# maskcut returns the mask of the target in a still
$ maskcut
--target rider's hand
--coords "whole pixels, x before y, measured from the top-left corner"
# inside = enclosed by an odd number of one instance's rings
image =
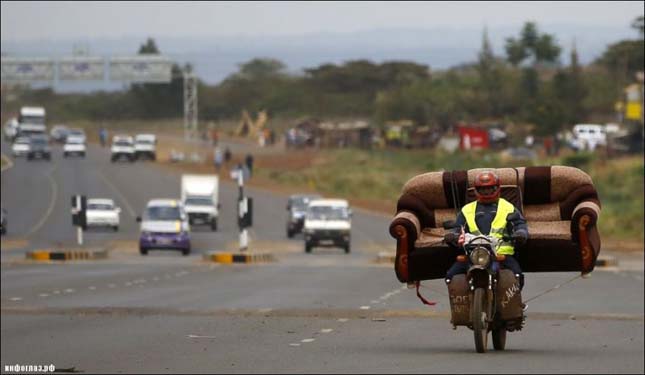
[[[518,231],[513,233],[512,235],[512,239],[514,243],[518,245],[522,245],[526,243],[528,239],[528,235],[525,231],[521,230],[523,231]]]
[[[458,240],[459,234],[452,232],[447,232],[444,236],[444,241],[447,243],[453,244]]]

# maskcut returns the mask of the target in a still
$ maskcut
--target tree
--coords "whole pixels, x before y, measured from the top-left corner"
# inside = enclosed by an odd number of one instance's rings
[[[502,83],[499,64],[496,60],[489,41],[487,30],[484,29],[482,40],[482,45],[480,53],[479,51],[477,70],[479,74],[480,82],[480,91],[483,97],[483,102],[484,106],[481,110],[486,116],[495,116],[499,115],[501,111],[500,100],[500,94]]]
[[[645,21],[644,16],[639,16],[633,21],[631,26],[639,32],[641,40],[645,37],[645,29],[644,31],[645,25]]]
[[[158,48],[154,39],[149,37],[144,44],[141,45],[139,49],[138,54],[160,54],[160,52]]]
[[[544,62],[552,63],[557,62],[561,49],[557,44],[553,35],[549,34],[540,34],[535,23],[531,22],[527,22],[522,29],[518,39],[512,38],[506,38],[506,45],[507,59],[513,66],[517,66],[523,62],[527,57],[533,57],[532,63],[534,67]]]
[[[240,67],[238,76],[244,79],[254,80],[270,78],[274,78],[283,74],[286,67],[285,64],[278,60],[269,58],[256,58],[238,66]]]
[[[507,54],[507,58],[510,63],[515,67],[516,67],[529,56],[524,46],[521,41],[517,40],[511,37],[506,39],[505,49]]]

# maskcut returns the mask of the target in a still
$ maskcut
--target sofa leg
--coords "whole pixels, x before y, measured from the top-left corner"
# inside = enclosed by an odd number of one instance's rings
[[[398,225],[394,227],[394,233],[397,239],[397,251],[395,263],[395,272],[399,281],[404,282],[408,282],[409,280],[408,262],[409,248],[409,243],[408,234],[406,228],[402,225]]]
[[[578,224],[579,233],[579,243],[581,251],[581,271],[583,275],[592,271],[594,267],[594,260],[593,251],[589,242],[588,238],[588,234],[587,227],[591,220],[591,219],[588,215],[584,215],[580,217]]]

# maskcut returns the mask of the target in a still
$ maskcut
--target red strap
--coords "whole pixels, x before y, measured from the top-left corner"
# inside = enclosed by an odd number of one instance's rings
[[[423,303],[424,304],[430,306],[436,305],[436,302],[427,300],[420,294],[419,289],[420,285],[420,281],[416,281],[416,292],[417,296]]]

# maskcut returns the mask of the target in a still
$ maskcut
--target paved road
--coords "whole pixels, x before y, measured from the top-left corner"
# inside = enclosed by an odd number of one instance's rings
[[[14,167],[2,173],[2,205],[10,211],[10,231],[3,241],[1,273],[1,364],[47,364],[89,372],[302,373],[374,372],[455,373],[493,372],[643,373],[643,254],[619,269],[598,270],[587,279],[578,279],[530,302],[528,324],[522,332],[509,334],[507,352],[474,353],[471,331],[461,328],[453,332],[447,316],[448,302],[441,281],[425,282],[424,293],[439,303],[433,309],[420,305],[413,293],[397,282],[391,266],[372,263],[376,251],[394,248],[386,230],[389,218],[355,210],[351,255],[335,249],[316,249],[313,254],[304,254],[301,239],[285,239],[286,197],[251,188],[256,205],[254,247],[274,251],[279,261],[273,264],[220,266],[201,262],[200,252],[232,247],[237,237],[234,205],[237,189],[226,182],[221,188],[222,216],[219,232],[201,231],[194,232],[195,254],[185,257],[173,252],[154,252],[145,258],[138,255],[134,246],[138,227],[134,219],[149,198],[179,196],[179,175],[149,163],[109,164],[107,151],[93,147],[85,160],[62,160],[57,149],[51,163],[17,160]],[[88,246],[114,245],[109,260],[58,264],[35,264],[22,261],[25,251],[39,247],[74,246],[75,234],[69,219],[69,196],[75,193],[114,198],[123,209],[121,231],[87,233]],[[570,273],[528,274],[525,300],[576,276]]]

